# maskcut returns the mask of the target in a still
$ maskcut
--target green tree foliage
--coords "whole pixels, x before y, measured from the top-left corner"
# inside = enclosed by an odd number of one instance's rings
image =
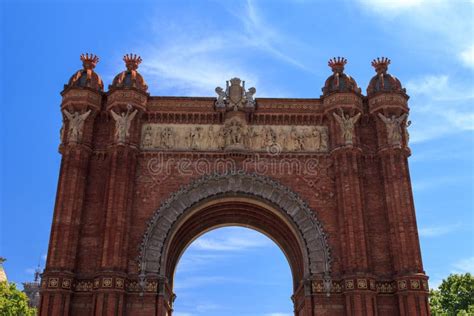
[[[464,274],[450,274],[447,279],[443,280],[441,284],[437,290],[430,290],[430,302],[431,312],[433,316],[463,316],[474,315],[474,277],[469,273]]]
[[[17,289],[15,284],[6,282],[0,282],[0,315],[5,316],[32,316],[36,315],[36,309],[28,307],[28,299],[25,293]]]

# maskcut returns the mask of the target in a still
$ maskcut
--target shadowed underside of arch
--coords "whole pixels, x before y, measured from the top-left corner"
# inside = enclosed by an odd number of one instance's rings
[[[327,276],[330,271],[330,252],[324,232],[314,213],[298,195],[283,185],[269,178],[253,174],[231,173],[233,174],[219,174],[203,177],[180,189],[161,205],[148,224],[140,250],[140,268],[142,273],[156,275],[172,280],[174,270],[181,255],[189,244],[200,235],[214,227],[233,225],[249,227],[264,233],[276,242],[284,252],[291,266],[295,286],[305,278],[313,276]]]

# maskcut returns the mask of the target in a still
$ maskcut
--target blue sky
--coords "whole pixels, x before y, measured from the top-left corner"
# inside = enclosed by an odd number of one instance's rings
[[[1,149],[1,226],[0,255],[8,258],[5,267],[11,280],[17,282],[30,280],[35,266],[43,263],[47,248],[60,160],[57,150],[61,120],[59,92],[72,74],[81,67],[79,55],[84,52],[94,52],[102,58],[96,69],[108,86],[115,74],[123,69],[122,55],[131,52],[140,54],[144,60],[140,70],[147,81],[152,95],[183,95],[214,96],[214,88],[234,76],[238,76],[257,88],[257,97],[320,97],[322,84],[330,73],[326,61],[332,56],[345,56],[349,61],[345,71],[355,78],[364,91],[375,70],[369,64],[373,58],[383,55],[392,58],[390,72],[399,78],[410,94],[412,154],[410,164],[424,264],[432,286],[452,272],[474,272],[473,157],[474,101],[474,1],[393,0],[317,1],[304,0],[282,1],[77,1],[7,1],[1,3],[1,109],[0,113]],[[284,257],[274,244],[257,233],[230,228],[214,231],[204,236],[186,252],[178,268],[177,283],[183,286],[177,293],[177,316],[224,315],[226,310],[241,311],[241,315],[291,315],[291,278]],[[244,314],[249,307],[239,300],[246,295],[268,301],[275,309],[252,303],[253,314]],[[192,270],[188,264],[194,260],[200,261]],[[191,302],[206,302],[201,307]],[[260,291],[270,286],[274,290]]]

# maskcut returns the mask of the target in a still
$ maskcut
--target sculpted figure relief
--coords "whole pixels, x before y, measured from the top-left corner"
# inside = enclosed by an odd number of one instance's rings
[[[187,125],[189,124],[166,124],[156,123],[144,124],[142,128],[142,148],[147,149],[158,149],[171,150],[175,149],[184,150],[188,149],[199,150],[218,150],[227,148],[244,149],[259,151],[265,151],[274,146],[278,146],[282,151],[291,152],[299,151],[318,152],[327,151],[328,147],[328,139],[327,128],[323,126],[292,126],[288,125],[282,126],[247,125],[246,123],[238,119],[232,119],[223,125],[217,124]]]
[[[207,138],[205,146],[207,148],[211,148],[215,147],[215,134],[214,127],[211,125],[209,125],[207,132]]]
[[[321,133],[321,141],[319,149],[322,151],[327,151],[329,147],[329,137],[327,131],[323,133]]]
[[[318,128],[313,128],[311,132],[311,136],[313,144],[312,145],[313,148],[321,148],[321,144],[322,142],[321,137],[321,133]]]
[[[225,129],[226,128],[222,127],[218,129],[217,136],[217,149],[224,149],[225,145],[225,141],[226,137]]]
[[[68,140],[72,142],[77,142],[81,141],[83,130],[84,123],[87,118],[90,114],[92,110],[89,110],[83,114],[79,114],[79,112],[75,112],[71,113],[67,110],[63,110],[64,115],[66,116],[69,122],[68,136]]]
[[[198,126],[199,127],[194,127],[190,129],[189,136],[189,146],[190,148],[195,150],[200,148],[201,147],[202,133],[202,127]]]
[[[132,107],[128,105],[127,110],[127,112],[123,112],[120,114],[118,114],[112,110],[111,109],[111,114],[115,121],[115,140],[119,143],[125,143],[129,135],[129,129],[132,121],[138,112],[139,111],[135,110],[134,111],[130,113],[130,111]]]
[[[347,114],[345,115],[341,109],[341,114],[340,116],[335,113],[333,113],[333,115],[338,123],[339,124],[343,140],[346,145],[350,145],[353,144],[354,131],[355,125],[358,120],[360,117],[361,113],[356,114],[355,116],[351,117]]]
[[[257,129],[253,126],[251,126],[248,128],[246,140],[247,141],[246,146],[249,148],[256,148],[258,143],[257,141],[260,136],[260,134]]]
[[[406,113],[397,118],[395,115],[389,116],[391,117],[385,117],[382,113],[377,113],[380,118],[385,124],[387,132],[387,136],[389,144],[393,145],[398,146],[401,144],[402,136],[402,122],[406,119],[407,115]],[[404,129],[406,130],[405,126]]]
[[[226,124],[225,127],[224,133],[225,137],[225,145],[228,146],[236,146],[243,147],[244,145],[244,137],[246,134],[245,127],[240,121],[236,120],[232,120]]]
[[[302,132],[298,132],[296,128],[293,126],[290,134],[291,136],[292,141],[294,150],[298,151],[302,151],[305,150],[305,140],[306,136]]]
[[[151,126],[147,126],[145,129],[145,130],[142,143],[144,147],[149,147],[153,145],[153,135]]]
[[[173,148],[174,144],[174,140],[173,131],[170,127],[165,127],[161,132],[160,139],[161,137],[161,145],[165,148],[169,149]]]
[[[274,146],[276,143],[276,134],[274,130],[270,127],[266,127],[265,129],[263,142],[262,143],[262,149],[263,149]]]

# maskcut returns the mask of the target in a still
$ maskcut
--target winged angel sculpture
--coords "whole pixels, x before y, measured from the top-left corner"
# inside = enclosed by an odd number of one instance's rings
[[[347,114],[344,114],[341,109],[341,114],[340,116],[335,113],[333,113],[333,115],[338,123],[341,129],[342,137],[344,141],[345,144],[348,145],[353,144],[354,130],[355,125],[359,119],[361,114],[361,113],[356,114],[355,116],[351,117]]]
[[[400,145],[402,140],[402,134],[404,131],[402,130],[402,123],[407,117],[407,113],[403,114],[398,118],[394,115],[387,117],[380,113],[378,113],[379,118],[384,122],[386,127],[388,140],[391,145]],[[403,128],[406,130],[407,125],[411,124],[407,122]]]
[[[126,140],[129,136],[129,131],[131,123],[138,111],[134,110],[133,112],[130,112],[132,108],[129,104],[127,107],[127,112],[123,112],[119,114],[111,110],[111,114],[115,121],[115,138],[118,143],[125,143]]]
[[[81,115],[79,112],[75,112],[71,113],[67,110],[63,110],[64,115],[66,116],[69,122],[68,137],[69,141],[73,142],[77,142],[81,141],[83,130],[84,123],[87,118],[90,114],[92,110],[89,110]]]

